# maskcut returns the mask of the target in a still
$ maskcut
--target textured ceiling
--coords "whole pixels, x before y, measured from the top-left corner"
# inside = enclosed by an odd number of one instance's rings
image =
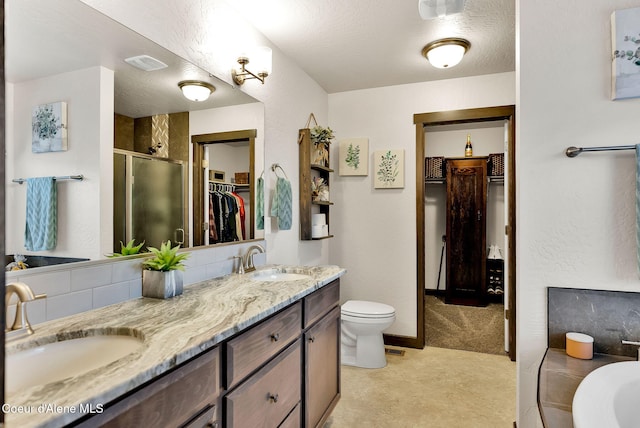
[[[329,93],[358,89],[515,71],[515,2],[511,0],[467,0],[463,13],[424,22],[418,14],[418,0],[226,0],[241,14]],[[428,42],[445,37],[463,37],[471,42],[471,48],[461,63],[453,69],[435,69],[421,55],[421,50]],[[273,71],[277,73],[277,63]]]
[[[256,100],[181,58],[79,1],[59,0],[5,0],[6,80],[11,83],[18,83],[66,72],[97,66],[102,66],[114,71],[115,87],[115,112],[134,118],[157,114],[199,110],[255,102]],[[183,97],[177,85],[180,80],[204,80],[216,86],[216,92],[206,101],[198,103],[192,102]],[[126,57],[148,54],[167,64],[169,68],[150,72],[143,72],[123,62]]]

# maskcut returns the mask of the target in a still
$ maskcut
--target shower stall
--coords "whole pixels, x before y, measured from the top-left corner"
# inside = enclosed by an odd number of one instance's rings
[[[184,162],[116,149],[114,153],[114,252],[120,253],[120,242],[126,243],[133,239],[138,243],[145,242],[143,249],[149,246],[158,248],[162,242],[169,240],[174,244],[185,246],[188,241],[185,230],[185,173]]]

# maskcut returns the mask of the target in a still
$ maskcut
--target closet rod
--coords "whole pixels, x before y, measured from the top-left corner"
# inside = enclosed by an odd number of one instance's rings
[[[81,181],[84,179],[83,175],[70,175],[68,176],[57,176],[53,177],[55,181],[68,180],[77,180]],[[16,179],[11,180],[16,183],[23,184],[23,183],[28,180],[24,178],[20,178]]]
[[[598,147],[579,147],[571,146],[566,149],[566,156],[570,157],[574,157],[578,156],[581,152],[596,151],[606,151],[629,150],[635,150],[636,145],[626,145],[622,146],[618,146]]]

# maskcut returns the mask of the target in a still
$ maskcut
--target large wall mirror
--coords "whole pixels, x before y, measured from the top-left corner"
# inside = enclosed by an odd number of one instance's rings
[[[210,188],[209,178],[223,171],[228,186],[236,185],[236,179],[253,182],[264,168],[264,109],[261,103],[83,3],[78,0],[5,0],[6,54],[6,254],[34,256],[66,259],[101,259],[119,249],[119,241],[134,240],[155,246],[168,239],[186,246],[210,244],[193,234],[202,227],[202,217]],[[57,176],[57,241],[54,249],[30,251],[25,248],[25,225],[27,221],[27,185],[13,180]],[[243,158],[228,162],[198,161],[200,170],[193,172],[192,136],[248,130],[254,132],[250,145],[243,142],[244,150],[228,150],[224,155],[234,154]],[[48,147],[34,153],[34,141],[43,138],[34,128],[34,116],[48,116],[55,126],[66,124],[66,150]],[[216,89],[205,102],[187,101],[177,84],[186,80],[196,80],[212,85]],[[251,217],[247,222],[244,238],[262,238]],[[252,185],[243,192],[249,207],[255,199]],[[153,71],[145,71],[137,67],[154,67],[154,58],[167,66]],[[193,176],[197,181],[204,194],[194,195]],[[124,59],[140,56],[135,67]],[[194,223],[194,206],[198,208],[198,222]],[[82,175],[82,180],[64,179]],[[142,227],[150,228],[154,231],[141,232]],[[156,231],[162,222],[165,231]],[[31,266],[39,265],[34,257]]]

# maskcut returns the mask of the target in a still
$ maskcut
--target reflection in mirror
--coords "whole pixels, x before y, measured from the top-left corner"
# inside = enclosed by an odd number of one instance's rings
[[[85,180],[57,182],[57,244],[55,249],[33,253],[42,257],[98,259],[119,250],[119,240],[126,242],[138,233],[124,225],[113,217],[120,210],[134,212],[138,189],[126,189],[127,179],[139,184],[150,184],[142,178],[114,177],[114,167],[122,163],[156,163],[161,156],[163,166],[183,164],[182,178],[170,179],[166,172],[159,173],[166,182],[151,185],[152,200],[162,199],[182,213],[182,223],[171,224],[161,238],[142,238],[151,240],[166,239],[182,241],[186,247],[192,240],[193,220],[188,214],[192,192],[189,187],[192,168],[190,135],[249,129],[257,129],[254,166],[250,179],[255,181],[255,169],[263,170],[263,106],[254,99],[118,23],[78,0],[5,0],[6,62],[6,172],[8,185],[6,191],[6,254],[25,254],[24,231],[26,219],[26,186],[10,182],[15,178],[82,174]],[[32,153],[32,113],[36,107],[62,101],[67,105],[67,151]],[[181,93],[177,83],[184,80],[199,80],[213,85],[216,89],[207,100],[200,102],[188,101]],[[124,59],[145,54],[167,65],[164,69],[145,71],[128,64]],[[129,200],[114,192],[114,183],[134,198]],[[166,191],[177,184],[179,196],[166,197]],[[161,210],[151,215],[163,217],[181,217]],[[249,222],[247,236],[254,232],[254,222]],[[156,224],[155,218],[145,217],[143,223]]]
[[[222,243],[254,238],[254,229],[247,226],[255,223],[255,205],[250,202],[254,200],[254,181],[250,172],[254,170],[254,161],[256,129],[196,135],[192,135],[194,165],[193,174],[194,224],[203,224],[202,230],[194,235],[194,245]],[[200,196],[204,194],[204,199]]]

